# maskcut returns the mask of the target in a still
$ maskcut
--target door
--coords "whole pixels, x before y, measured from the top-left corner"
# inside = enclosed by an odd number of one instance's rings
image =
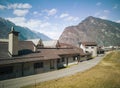
[[[54,69],[54,60],[50,60],[50,69]]]

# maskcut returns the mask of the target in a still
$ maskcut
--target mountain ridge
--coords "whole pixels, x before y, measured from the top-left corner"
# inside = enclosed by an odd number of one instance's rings
[[[112,22],[114,21],[105,20],[98,18],[90,16],[88,17],[80,23],[78,25],[66,27],[63,32],[59,38],[59,41],[64,43],[71,44],[77,46],[78,46],[78,42],[87,41],[93,41],[98,43],[98,45],[103,46],[118,45],[120,45],[120,24],[118,23]]]
[[[3,39],[7,39],[8,37],[8,33],[9,33],[12,26],[14,27],[16,31],[20,32],[20,34],[19,39],[22,40],[32,39],[41,38],[43,40],[50,40],[52,39],[47,36],[39,32],[35,32],[26,27],[23,27],[15,25],[14,23],[1,17],[0,18],[0,38]]]

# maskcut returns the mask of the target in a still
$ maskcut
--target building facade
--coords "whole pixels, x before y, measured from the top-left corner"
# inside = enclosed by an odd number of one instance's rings
[[[94,42],[81,42],[80,47],[82,50],[83,48],[84,53],[91,53],[92,55],[92,57],[96,57],[97,55],[97,44]]]
[[[83,55],[83,51],[80,49],[72,48],[74,47],[64,48],[60,47],[59,43],[54,41],[55,42],[49,43],[51,44],[53,43],[52,47],[45,47],[44,48],[44,43],[43,43],[40,41],[39,40],[37,44],[33,44],[35,43],[31,41],[19,41],[18,36],[19,36],[19,32],[16,32],[12,26],[11,31],[9,34],[9,39],[4,41],[5,40],[0,41],[0,80],[3,80],[13,78],[21,77],[36,74],[51,71],[66,67],[70,65],[77,64],[80,60],[81,56]],[[42,48],[41,45],[41,44],[43,44]],[[45,45],[45,46],[49,45],[47,44]],[[39,46],[41,47],[38,47]]]

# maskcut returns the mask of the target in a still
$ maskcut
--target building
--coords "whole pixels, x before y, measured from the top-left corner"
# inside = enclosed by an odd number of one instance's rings
[[[4,80],[7,79],[21,77],[36,74],[59,69],[73,64],[77,64],[84,55],[84,54],[82,50],[83,49],[71,47],[67,48],[60,48],[60,46],[57,41],[54,45],[55,46],[57,47],[53,47],[53,45],[49,48],[43,47],[43,46],[47,46],[41,41],[37,40],[39,42],[35,43],[33,42],[29,40],[30,41],[19,41],[18,36],[19,36],[19,32],[16,32],[12,26],[11,31],[9,34],[9,39],[7,40],[3,40],[3,38],[0,42],[0,80]],[[44,45],[41,47],[41,44]],[[59,45],[59,47],[57,46]]]
[[[48,41],[43,41],[43,44],[45,48],[59,48],[60,46],[59,41],[57,40],[52,40]]]
[[[33,43],[36,47],[37,48],[43,48],[44,47],[43,42],[41,39],[29,39],[25,41],[32,41]]]
[[[84,53],[91,53],[92,55],[92,57],[96,57],[97,55],[97,44],[94,42],[81,42],[80,44],[80,48],[83,49]]]

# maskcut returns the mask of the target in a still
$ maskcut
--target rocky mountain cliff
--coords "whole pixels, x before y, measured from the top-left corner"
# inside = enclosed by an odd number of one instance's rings
[[[99,45],[103,46],[102,45],[106,46],[113,45],[120,45],[120,25],[119,23],[111,22],[113,21],[104,20],[99,18],[95,18],[95,17],[90,16],[88,17],[80,23],[78,25],[74,26],[70,26],[65,28],[62,34],[59,39],[59,41],[64,43],[71,44],[77,46],[78,46],[78,42],[87,41],[94,41],[98,43],[98,45]]]
[[[14,26],[15,30],[19,32],[20,32],[20,33],[19,39],[21,40],[32,39],[41,38],[43,40],[51,40],[49,37],[43,34],[38,32],[34,32],[29,29],[25,27],[17,26],[15,24],[8,20],[4,20],[6,19],[0,17],[0,39],[4,39],[8,38],[8,34],[10,31],[12,26]]]

